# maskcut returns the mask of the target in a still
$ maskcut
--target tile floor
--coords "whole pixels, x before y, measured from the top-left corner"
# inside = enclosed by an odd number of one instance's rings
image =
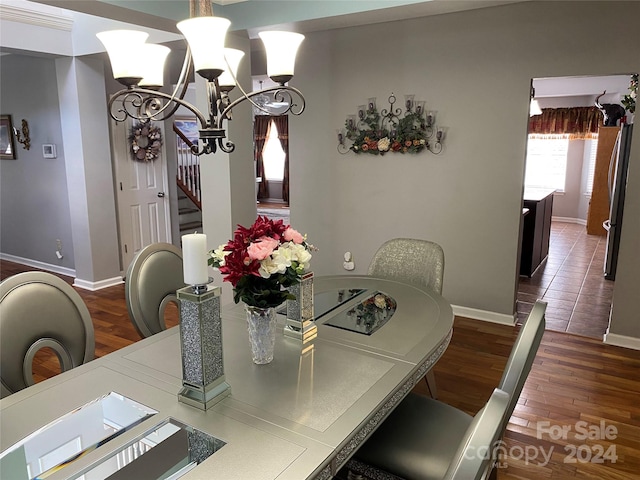
[[[549,303],[546,312],[546,329],[571,333],[594,338],[602,339],[608,326],[614,282],[604,279],[603,269],[606,245],[606,236],[587,235],[585,226],[576,224],[560,222],[552,222],[548,259],[538,269],[531,278],[520,276],[517,300],[517,308],[519,321],[526,317],[536,299],[540,298]]]

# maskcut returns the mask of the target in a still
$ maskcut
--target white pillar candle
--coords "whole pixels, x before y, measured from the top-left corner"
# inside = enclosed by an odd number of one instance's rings
[[[183,263],[184,283],[190,285],[203,285],[208,283],[207,258],[206,235],[195,233],[193,234],[187,234],[182,236]]]

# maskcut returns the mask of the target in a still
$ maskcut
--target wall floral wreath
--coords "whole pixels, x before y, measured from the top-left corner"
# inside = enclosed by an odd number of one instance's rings
[[[160,128],[148,121],[146,122],[139,122],[132,127],[129,139],[131,152],[135,161],[146,162],[150,162],[154,161],[158,158],[162,145],[162,134]]]

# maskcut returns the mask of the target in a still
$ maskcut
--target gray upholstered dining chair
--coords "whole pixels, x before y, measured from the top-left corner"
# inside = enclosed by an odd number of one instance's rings
[[[33,373],[33,360],[38,351],[44,348],[49,348],[54,351],[60,363],[61,371],[66,371],[93,359],[95,352],[94,329],[90,314],[82,298],[70,285],[60,278],[52,274],[44,272],[23,272],[7,278],[0,283],[0,360],[1,398],[34,384]]]
[[[451,476],[451,469],[459,458],[459,450],[471,437],[474,418],[454,407],[421,395],[410,393],[361,447],[347,465],[348,469],[375,478],[393,478],[392,476],[414,480],[440,480],[444,478],[468,479],[475,478],[488,478],[491,468],[479,477],[461,475]],[[498,438],[502,436],[515,407],[536,355],[545,327],[544,315],[546,308],[546,302],[537,301],[519,333],[508,360],[498,387],[509,395],[509,401],[498,432]]]
[[[130,318],[139,334],[144,338],[160,332],[166,329],[165,318],[165,309],[170,302],[179,303],[176,294],[176,290],[184,287],[182,253],[180,249],[170,243],[153,243],[140,250],[130,265],[125,280],[125,297]]]
[[[444,251],[439,244],[427,240],[407,238],[395,238],[385,242],[376,252],[369,266],[368,275],[410,283],[416,284],[442,295],[442,290],[444,270]],[[433,371],[429,370],[425,377],[432,398],[437,398],[437,390],[435,378]]]

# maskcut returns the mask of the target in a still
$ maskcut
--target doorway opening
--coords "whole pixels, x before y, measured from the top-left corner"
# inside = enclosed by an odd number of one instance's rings
[[[617,119],[613,127],[605,127],[605,108],[622,104],[623,97],[629,93],[631,74],[614,76],[545,78],[531,80],[535,97],[543,113],[530,116],[527,147],[525,190],[523,202],[523,228],[520,263],[521,267],[516,301],[518,322],[525,319],[536,300],[541,298],[548,303],[546,318],[547,329],[566,332],[602,339],[607,330],[614,286],[612,279],[605,279],[605,272],[609,235],[601,223],[610,217],[609,184],[611,158],[617,159],[617,147],[608,140],[607,128],[614,128],[616,135],[629,120],[627,111]]]

